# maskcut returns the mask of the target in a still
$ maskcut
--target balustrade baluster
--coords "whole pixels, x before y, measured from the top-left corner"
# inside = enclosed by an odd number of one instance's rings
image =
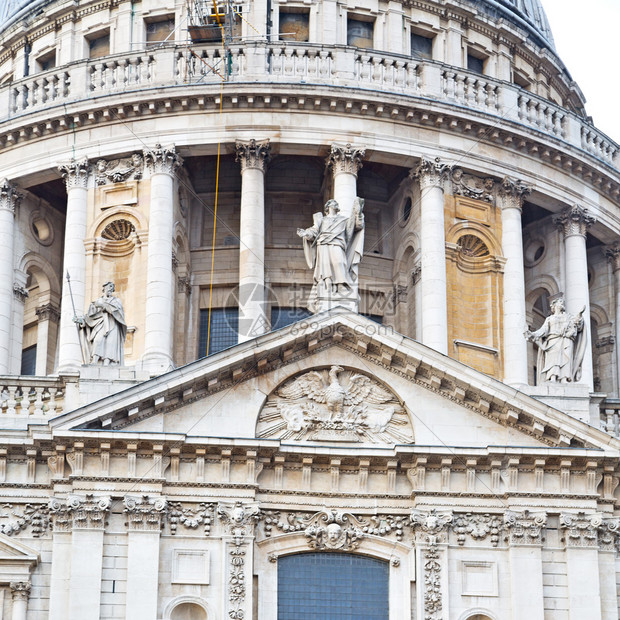
[[[478,79],[475,86],[476,96],[476,103],[482,108],[487,108],[487,93],[486,88],[487,84]]]
[[[33,410],[32,415],[39,416],[43,415],[43,397],[44,387],[38,387],[38,386],[34,388],[34,393]]]
[[[394,63],[394,84],[397,88],[401,89],[405,86],[406,78],[406,63],[402,61],[398,60]]]
[[[55,416],[57,407],[56,402],[57,388],[51,386],[48,391],[49,393],[49,400],[47,406],[47,414],[51,417]]]
[[[16,415],[16,405],[17,407],[16,393],[19,386],[13,385],[9,385],[11,386],[7,386],[8,395],[7,404],[7,412],[6,410],[7,415],[14,416]]]

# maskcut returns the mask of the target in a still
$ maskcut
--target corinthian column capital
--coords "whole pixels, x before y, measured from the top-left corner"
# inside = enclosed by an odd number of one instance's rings
[[[254,139],[247,141],[237,140],[235,144],[236,161],[240,162],[242,172],[247,169],[257,169],[265,172],[267,165],[271,158],[271,148],[269,140],[258,141]]]
[[[418,179],[420,184],[421,189],[433,187],[442,187],[444,180],[451,171],[453,166],[450,164],[442,163],[439,157],[432,159],[423,157],[418,165],[410,173],[409,178]]]
[[[613,246],[609,246],[603,249],[604,254],[607,258],[609,262],[612,266],[614,273],[620,269],[620,244],[614,244]]]
[[[348,173],[357,176],[358,171],[362,168],[363,164],[362,160],[365,154],[365,149],[352,146],[350,143],[343,146],[334,143],[331,146],[330,154],[327,159],[327,166],[332,168],[333,175],[341,173]]]
[[[14,214],[17,207],[22,198],[22,194],[19,193],[14,185],[10,183],[6,178],[0,184],[0,209],[9,211]]]
[[[20,600],[24,601],[28,600],[31,588],[31,582],[10,582],[10,587],[12,594],[13,601]]]
[[[70,162],[65,164],[61,164],[58,168],[65,182],[67,191],[75,187],[86,188],[90,171],[90,165],[87,158],[83,158],[79,160],[74,159]]]
[[[553,220],[559,229],[563,231],[565,237],[576,236],[581,236],[585,237],[588,229],[596,222],[596,218],[589,215],[587,209],[583,208],[577,205],[564,209],[561,214],[555,216]]]
[[[153,149],[144,149],[143,154],[145,164],[151,174],[164,174],[173,175],[176,169],[182,165],[183,161],[181,157],[176,152],[175,145],[163,147],[158,142]]]
[[[521,210],[524,198],[530,194],[532,190],[531,186],[524,184],[519,180],[515,180],[508,177],[504,177],[498,187],[498,195],[502,203],[502,208],[515,208]]]

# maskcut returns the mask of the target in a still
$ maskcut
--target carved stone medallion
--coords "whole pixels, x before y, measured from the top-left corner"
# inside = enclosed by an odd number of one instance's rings
[[[359,442],[386,443],[413,443],[413,431],[408,415],[397,397],[377,381],[369,376],[334,365],[329,369],[311,370],[288,380],[274,391],[268,398],[258,418],[257,437],[264,437],[302,441]]]

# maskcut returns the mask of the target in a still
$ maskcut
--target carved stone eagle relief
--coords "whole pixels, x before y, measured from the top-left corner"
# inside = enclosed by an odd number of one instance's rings
[[[397,397],[371,377],[333,364],[330,369],[313,370],[286,381],[269,396],[258,418],[257,437],[313,441],[392,443],[413,443],[413,432],[408,415]]]

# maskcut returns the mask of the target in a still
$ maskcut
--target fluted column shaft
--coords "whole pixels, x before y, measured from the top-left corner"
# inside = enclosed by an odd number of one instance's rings
[[[261,141],[251,140],[247,142],[236,141],[236,159],[240,162],[242,182],[241,193],[240,224],[239,289],[239,321],[238,342],[244,342],[269,331],[266,315],[265,273],[264,256],[265,234],[264,190],[266,168],[270,157],[270,146],[268,140]]]
[[[14,278],[13,274],[14,268],[13,264],[14,244],[14,227],[15,211],[19,203],[21,196],[8,181],[4,180],[0,185],[0,374],[7,374],[9,369],[11,346],[11,338],[12,306]]]
[[[87,204],[89,168],[88,160],[84,159],[79,161],[74,160],[68,164],[58,167],[66,183],[67,193],[67,205],[63,262],[64,269],[62,290],[59,344],[59,372],[75,371],[84,362],[77,329],[73,320],[75,306],[75,313],[80,314],[84,311],[85,303],[86,269],[86,257],[84,243],[87,230]],[[67,272],[70,277],[70,287],[66,277]]]
[[[528,384],[527,353],[527,342],[524,336],[526,319],[524,269],[521,212],[523,197],[529,193],[530,189],[519,182],[515,182],[505,178],[499,189],[499,202],[501,207],[502,225],[502,249],[506,262],[504,267],[503,340],[503,354],[504,382],[515,386]]]
[[[615,301],[615,321],[614,326],[615,346],[616,362],[617,390],[620,391],[620,245],[616,245],[606,249],[605,253],[611,263],[613,274]]]
[[[445,176],[449,170],[449,166],[441,164],[438,158],[434,160],[423,159],[417,168],[412,171],[412,176],[418,179],[420,184],[421,216],[420,224],[421,266],[422,343],[444,354],[448,353],[447,326],[447,286],[445,249],[444,194],[443,185]]]
[[[165,372],[173,367],[173,339],[172,334],[173,302],[171,292],[173,288],[173,267],[172,263],[174,212],[174,181],[176,168],[182,164],[182,160],[176,153],[174,145],[165,148],[158,144],[154,149],[145,149],[144,154],[144,161],[150,172],[150,188],[151,200],[150,204],[145,313],[145,347],[143,357],[144,367],[153,372]]]
[[[330,154],[327,161],[328,166],[331,167],[333,176],[333,197],[337,201],[340,208],[340,215],[347,217],[351,214],[354,200],[357,196],[357,174],[362,165],[362,160],[365,154],[365,149],[355,147],[350,144],[344,146],[335,144],[332,144]]]
[[[586,236],[588,228],[595,222],[594,218],[588,215],[587,210],[576,205],[565,210],[554,220],[564,234],[565,256],[565,299],[567,312],[574,315],[578,314],[585,308],[583,313],[584,321],[584,332],[586,339],[585,355],[583,361],[581,378],[579,382],[589,386],[590,391],[594,391],[593,380],[592,345],[590,323],[590,307],[586,243]]]

